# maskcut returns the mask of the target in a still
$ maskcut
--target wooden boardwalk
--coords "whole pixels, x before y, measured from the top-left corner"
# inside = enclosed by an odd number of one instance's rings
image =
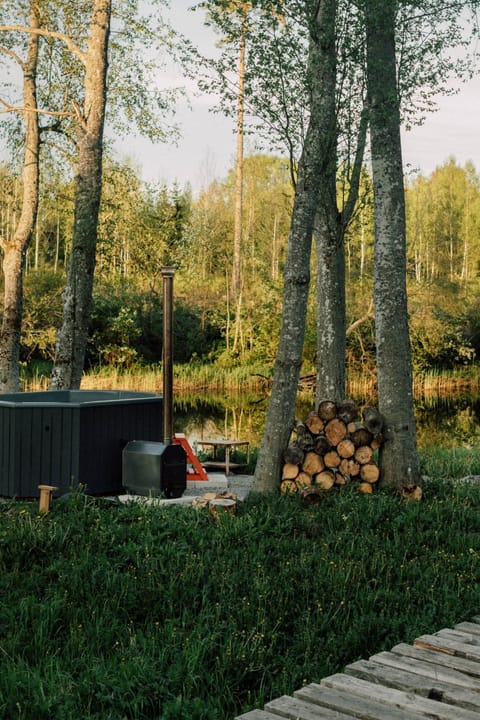
[[[350,720],[354,718],[367,720],[480,720],[480,615],[467,622],[462,622],[451,628],[417,638],[412,645],[399,644],[389,652],[381,652],[365,660],[355,662],[345,668],[344,672],[324,678],[319,684],[313,683],[305,686],[290,696],[283,696],[266,704],[264,710],[254,710],[237,717],[236,720],[278,720],[285,717],[294,720]]]

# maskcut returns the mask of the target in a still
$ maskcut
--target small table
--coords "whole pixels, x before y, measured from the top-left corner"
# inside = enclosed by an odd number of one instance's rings
[[[197,446],[207,446],[213,448],[213,459],[211,463],[207,462],[203,462],[202,465],[211,466],[224,467],[226,475],[229,475],[230,468],[234,466],[230,461],[230,452],[231,448],[246,447],[247,459],[247,465],[249,460],[249,441],[234,440],[228,439],[222,439],[218,440],[197,440]],[[220,447],[224,448],[225,452],[225,462],[218,461],[218,448]]]

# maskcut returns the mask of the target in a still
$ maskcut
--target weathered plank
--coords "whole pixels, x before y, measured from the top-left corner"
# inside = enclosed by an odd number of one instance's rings
[[[467,632],[460,630],[446,628],[435,633],[433,633],[439,637],[450,638],[459,642],[474,646],[480,647],[480,636],[478,635]]]
[[[480,623],[470,622],[462,622],[454,625],[454,629],[478,635],[480,635]]]
[[[405,710],[391,706],[388,707],[388,717],[385,703],[377,702],[375,692],[368,697],[361,697],[357,694],[351,693],[348,687],[340,690],[324,686],[322,680],[322,685],[312,683],[295,692],[295,697],[328,709],[330,714],[325,717],[342,717],[333,715],[332,712],[345,713],[349,716],[362,720],[388,720],[409,720],[425,720],[425,714]],[[342,676],[349,680],[348,676]]]
[[[332,712],[330,709],[309,703],[299,699],[295,693],[295,697],[284,696],[268,703],[264,708],[275,713],[279,716],[293,720],[330,720],[334,718],[337,720],[353,720],[357,715],[353,716],[342,712]]]
[[[345,673],[364,680],[387,687],[408,692],[426,698],[472,710],[476,712],[480,710],[480,692],[456,686],[441,680],[416,674],[403,669],[393,668],[370,661],[360,660],[346,667]]]
[[[235,720],[278,720],[279,717],[283,717],[263,710],[257,710],[257,709],[248,712],[237,717]]]
[[[415,657],[415,654],[404,655],[391,652],[382,652],[369,657],[370,661],[386,666],[413,673],[444,682],[460,687],[463,687],[480,692],[480,680],[465,674],[457,669],[447,666],[440,662],[436,663],[436,659],[442,660],[441,653],[436,653],[436,658],[431,658],[429,662],[420,657]],[[422,652],[430,652],[416,648]],[[480,674],[480,665],[478,669]]]
[[[414,645],[420,647],[437,650],[437,651],[477,661],[480,661],[480,647],[469,646],[465,643],[459,642],[458,639],[454,639],[450,636],[446,637],[437,635],[423,635],[414,640]]]
[[[266,704],[264,709],[252,710],[236,718],[236,720],[320,720],[474,720],[480,720],[480,615],[476,615],[468,622],[460,622],[452,628],[445,628],[435,633],[422,635],[415,640],[413,646],[401,643],[393,647],[390,652],[381,652],[371,656],[369,660],[360,660],[346,667],[344,672],[322,679],[321,684],[313,683],[298,690],[292,696],[284,696]]]
[[[399,708],[411,715],[415,713],[421,716],[433,717],[437,720],[479,720],[478,712],[446,704],[435,700],[424,698],[415,694],[385,687],[377,684],[341,674],[336,674],[322,680],[322,685],[341,691],[348,692],[360,698],[372,698],[388,707],[388,718],[392,717],[391,712],[392,708]]]
[[[391,652],[408,658],[412,658],[420,660],[456,670],[474,678],[480,678],[480,663],[473,660],[458,657],[454,655],[453,650],[450,654],[437,651],[434,647],[433,649],[417,646],[413,646],[401,643],[392,648]]]

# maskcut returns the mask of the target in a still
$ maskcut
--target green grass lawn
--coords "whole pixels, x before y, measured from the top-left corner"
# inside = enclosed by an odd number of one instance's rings
[[[213,520],[205,510],[176,506],[122,505],[78,495],[56,499],[48,516],[38,516],[38,504],[8,502],[0,505],[0,718],[34,720],[121,720],[125,718],[199,719],[226,719],[343,668],[345,664],[421,634],[431,632],[480,613],[480,486],[436,481],[426,486],[423,502],[405,502],[391,492],[362,496],[348,489],[326,495],[318,506],[305,508],[297,497],[249,497],[239,508],[238,515]]]

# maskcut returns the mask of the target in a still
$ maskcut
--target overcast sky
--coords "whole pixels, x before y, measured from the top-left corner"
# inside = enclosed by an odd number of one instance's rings
[[[119,147],[121,155],[129,158],[139,167],[145,180],[172,183],[176,181],[182,186],[189,182],[195,190],[205,186],[215,178],[223,178],[234,162],[235,144],[233,121],[209,111],[212,99],[191,97],[191,110],[184,105],[179,105],[177,118],[182,130],[182,136],[176,148],[131,138]],[[403,154],[406,172],[417,170],[427,175],[453,155],[460,165],[470,160],[480,172],[480,76],[461,86],[459,94],[438,99],[439,110],[429,115],[423,125],[403,133]],[[198,12],[189,12],[188,8],[193,4],[193,0],[172,0],[170,12],[172,23],[205,51],[213,44],[213,35],[202,25],[202,15]]]

